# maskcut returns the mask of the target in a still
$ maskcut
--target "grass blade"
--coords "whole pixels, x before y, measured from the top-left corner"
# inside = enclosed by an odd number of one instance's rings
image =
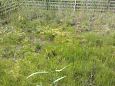
[[[69,65],[62,68],[63,69],[55,70],[57,72],[61,72],[62,71],[69,66],[71,65]]]
[[[27,79],[37,74],[45,74],[49,73],[44,71],[42,72],[37,72],[33,73],[27,77]]]
[[[54,81],[53,80],[53,84],[54,84],[65,78],[67,76],[62,76],[64,77],[59,78]]]

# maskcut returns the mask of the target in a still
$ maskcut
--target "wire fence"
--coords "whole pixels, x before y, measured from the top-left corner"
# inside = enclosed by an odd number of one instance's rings
[[[88,10],[103,11],[107,11],[107,10],[111,11],[115,11],[115,0],[104,1],[98,0],[95,1],[91,0],[79,1],[81,0],[77,1],[78,0],[72,1],[66,1],[68,0],[64,1],[66,0],[56,1],[57,0],[53,1],[47,0],[46,1],[40,0],[42,1],[30,0],[24,0],[22,1],[21,1],[17,3],[13,1],[8,3],[7,4],[0,7],[0,15],[11,12],[16,9],[19,8],[19,5],[23,6],[34,7],[39,8],[37,9],[51,10],[64,9],[62,10],[66,9],[81,10]]]
[[[101,28],[105,28],[109,27],[114,28],[115,26],[114,21],[115,23],[115,18],[114,14],[115,10],[115,0],[104,1],[100,0],[92,1],[94,0],[77,1],[79,0],[71,1],[63,1],[65,0],[59,1],[50,0],[42,1],[44,0],[39,1],[35,0],[22,0],[24,1],[16,2],[17,1],[8,2],[0,7],[0,17],[4,16],[5,15],[11,15],[4,18],[3,20],[3,17],[0,21],[0,23],[2,22],[9,21],[7,20],[11,17],[13,20],[14,18],[14,22],[18,22],[17,20],[19,19],[20,21],[21,17],[21,16],[27,19],[32,20],[36,20],[38,19],[41,23],[42,21],[49,22],[50,20],[58,23],[62,22],[66,23],[66,22],[71,24],[69,25],[78,25],[74,27],[82,28],[86,28],[90,29],[94,28],[96,29],[97,27]],[[13,12],[16,13],[16,17],[12,15]],[[80,23],[81,25],[78,24]],[[79,13],[80,12],[82,13]]]
[[[57,0],[24,0],[20,1],[10,0],[6,0],[6,3],[2,4],[0,7],[0,16],[8,15],[12,15],[10,14],[13,13],[16,9],[20,8],[19,9],[22,11],[27,8],[27,9],[31,9],[36,10],[34,9],[43,10],[49,10],[47,11],[53,10],[57,11],[58,10],[62,10],[62,11],[66,10],[70,9],[68,10],[74,11],[85,10],[90,11],[103,12],[110,11],[115,12],[115,0],[77,0],[71,1],[73,0],[69,1],[71,0],[59,0],[61,1]]]
[[[22,6],[34,6],[41,9],[51,10],[55,10],[60,8],[61,9],[68,9],[68,8],[76,10],[87,10],[85,9],[92,10],[90,9],[95,10],[104,11],[108,9],[109,10],[110,10],[114,11],[115,9],[115,1],[112,1],[112,0],[108,2],[109,1],[100,1],[102,0],[96,1],[53,1],[47,0],[49,1],[24,1],[20,2],[24,5]]]
[[[14,1],[13,3],[10,3],[7,5],[0,7],[0,13],[1,15],[12,12],[14,10],[18,8],[18,3],[17,5]]]

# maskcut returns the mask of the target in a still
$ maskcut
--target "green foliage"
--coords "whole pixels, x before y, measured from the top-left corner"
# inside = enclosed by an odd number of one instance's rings
[[[115,37],[114,33],[115,34],[114,30],[110,30],[110,32],[103,31],[99,30],[100,28],[100,27],[94,25],[100,23],[100,22],[105,24],[107,23],[106,19],[102,18],[102,22],[100,17],[99,19],[97,15],[94,16],[97,18],[90,27],[92,28],[96,28],[100,31],[99,32],[95,32],[95,30],[88,31],[84,30],[88,28],[89,28],[89,21],[87,21],[89,17],[87,12],[87,15],[82,14],[85,12],[78,12],[79,22],[81,23],[76,23],[76,20],[74,25],[71,25],[73,21],[74,20],[70,20],[74,18],[70,16],[66,16],[61,20],[60,18],[65,15],[66,14],[64,14],[52,19],[52,15],[50,15],[46,13],[47,17],[42,21],[42,25],[38,19],[33,20],[29,20],[27,17],[20,15],[24,18],[18,20],[18,15],[14,14],[16,18],[12,20],[10,24],[5,26],[0,27],[0,86],[36,86],[40,84],[40,85],[47,86],[52,86],[52,81],[55,85],[60,86],[114,86],[115,84]],[[43,74],[44,72],[40,75],[38,71],[49,71],[48,72],[47,74]],[[27,78],[30,74],[32,77]],[[46,23],[45,19],[48,19]],[[80,31],[78,33],[78,30],[82,30]],[[111,26],[111,23],[108,25]],[[92,25],[94,26],[96,27],[92,27]]]

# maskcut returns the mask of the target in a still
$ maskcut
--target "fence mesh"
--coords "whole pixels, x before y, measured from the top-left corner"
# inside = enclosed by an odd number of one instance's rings
[[[0,22],[9,22],[11,19],[17,21],[18,17],[19,19],[22,17],[27,19],[31,21],[35,19],[39,19],[40,23],[41,21],[45,21],[47,24],[50,21],[58,23],[62,23],[62,22],[67,24],[68,23],[71,25],[75,25],[75,28],[87,28],[91,30],[93,27],[93,29],[97,26],[101,28],[99,29],[105,28],[109,28],[109,26],[113,29],[114,29],[115,25],[114,26],[115,18],[114,14],[115,10],[115,0],[19,0],[5,0],[7,1],[2,2],[4,1],[1,2],[0,11],[0,18],[1,18]],[[102,21],[103,19],[103,23]],[[80,26],[79,24],[80,22]],[[109,24],[108,23],[109,21]]]

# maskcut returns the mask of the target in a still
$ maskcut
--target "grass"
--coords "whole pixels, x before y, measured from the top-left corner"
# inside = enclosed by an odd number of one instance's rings
[[[114,86],[115,84],[115,33],[112,26],[113,25],[113,21],[109,19],[109,26],[111,30],[108,32],[100,30],[97,32],[95,31],[101,28],[98,25],[98,23],[103,22],[106,26],[107,22],[107,19],[102,18],[98,17],[99,15],[94,14],[97,18],[92,24],[91,28],[96,27],[93,28],[98,28],[90,31],[84,30],[85,29],[89,28],[88,14],[86,15],[80,15],[84,13],[81,13],[77,14],[79,17],[79,21],[80,23],[78,27],[71,25],[71,22],[68,18],[68,21],[64,20],[61,21],[63,23],[59,23],[60,21],[56,22],[52,20],[48,22],[42,23],[38,22],[38,20],[34,20],[30,21],[26,18],[25,17],[20,20],[12,20],[12,22],[5,26],[2,26],[0,30],[0,86],[54,86],[108,86]],[[106,13],[109,15],[114,16],[111,14]],[[80,30],[80,32],[78,31],[76,30]],[[81,29],[82,27],[83,31]]]

